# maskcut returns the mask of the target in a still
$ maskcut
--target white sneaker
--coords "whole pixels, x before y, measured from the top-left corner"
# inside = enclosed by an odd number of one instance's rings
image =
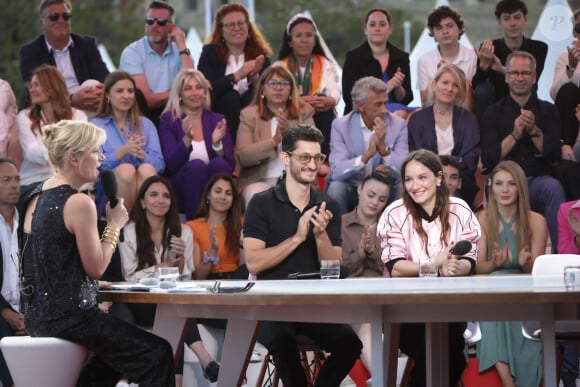
[[[369,378],[366,382],[366,387],[372,387],[372,378]]]
[[[121,381],[117,383],[115,387],[130,387],[128,383],[123,381]]]

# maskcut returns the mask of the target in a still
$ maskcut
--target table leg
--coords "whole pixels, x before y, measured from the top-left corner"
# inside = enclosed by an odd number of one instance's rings
[[[153,333],[166,339],[171,345],[175,355],[182,346],[182,337],[186,320],[186,318],[177,316],[173,305],[169,304],[157,304],[153,328]]]
[[[433,387],[438,386],[442,387],[449,386],[448,339],[448,323],[425,323],[426,359],[426,377],[427,387]]]
[[[248,354],[248,348],[253,348],[255,340],[255,332],[258,325],[258,321],[235,319],[229,319],[227,325],[222,355],[218,385],[230,387],[233,386],[239,386],[245,375],[241,375],[245,370],[244,364]]]
[[[556,359],[555,336],[555,332],[554,309],[553,305],[547,305],[543,307],[542,324],[543,355],[544,376],[543,374],[544,387],[555,387],[557,384]]]

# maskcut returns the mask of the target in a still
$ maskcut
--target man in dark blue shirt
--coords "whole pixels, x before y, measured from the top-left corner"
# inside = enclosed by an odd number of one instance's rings
[[[321,144],[324,138],[319,130],[306,124],[285,130],[282,142],[281,160],[285,167],[286,176],[274,187],[253,197],[245,214],[244,229],[244,246],[246,262],[249,272],[261,279],[286,279],[290,273],[319,271],[321,260],[342,259],[341,234],[341,217],[336,203],[312,187],[312,183],[317,180],[318,171],[325,158],[321,151]],[[269,351],[284,384],[288,386],[306,386],[305,372],[300,363],[297,351],[296,335],[307,336],[323,349],[331,353],[317,375],[316,386],[338,386],[350,370],[361,352],[362,344],[351,327],[345,324],[299,323],[263,321],[258,339]]]
[[[515,51],[507,57],[505,80],[509,87],[509,95],[489,107],[484,114],[481,124],[481,159],[488,174],[501,160],[509,159],[518,163],[527,177],[531,207],[535,211],[543,214],[547,220],[553,251],[557,250],[558,234],[557,213],[561,203],[565,201],[565,194],[560,182],[551,176],[553,166],[559,161],[561,152],[560,143],[561,126],[558,111],[553,104],[539,100],[532,90],[536,82],[536,61],[532,54],[522,51]]]

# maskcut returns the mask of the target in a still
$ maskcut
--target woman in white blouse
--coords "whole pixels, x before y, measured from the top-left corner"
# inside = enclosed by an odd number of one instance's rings
[[[49,162],[47,149],[44,145],[42,139],[43,129],[46,125],[58,122],[62,119],[87,121],[87,116],[83,111],[72,108],[64,77],[56,67],[49,65],[41,65],[33,71],[31,79],[27,86],[30,96],[31,106],[19,112],[17,119],[20,143],[23,151],[23,160],[21,170],[21,198],[26,196],[40,183],[53,175],[54,171]]]

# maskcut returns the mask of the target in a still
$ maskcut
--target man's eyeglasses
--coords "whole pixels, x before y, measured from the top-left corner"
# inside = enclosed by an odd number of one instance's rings
[[[526,79],[531,77],[533,73],[532,71],[508,71],[507,74],[512,78],[516,79],[520,76],[522,76],[522,78]]]
[[[90,189],[83,189],[78,192],[85,194],[96,195],[96,190],[94,189],[88,190]]]
[[[314,161],[317,165],[321,165],[326,159],[326,155],[322,154],[312,155],[305,153],[301,154],[297,154],[292,152],[285,152],[289,155],[292,156],[296,156],[296,157],[301,164],[306,164],[310,163],[311,160],[314,159]]]
[[[242,29],[246,27],[247,23],[246,21],[236,21],[238,22],[234,22],[222,23],[222,26],[226,29],[231,30],[235,27],[237,26],[238,29]]]
[[[290,87],[291,83],[289,81],[285,80],[278,81],[272,79],[265,82],[270,87],[274,88],[279,87],[285,88]]]
[[[166,25],[169,21],[169,19],[165,18],[158,18],[150,17],[146,17],[145,20],[145,24],[152,26],[156,21],[158,25],[162,27]]]
[[[70,12],[66,12],[64,13],[52,13],[42,17],[44,18],[42,19],[48,19],[52,22],[54,22],[58,21],[61,16],[63,20],[66,21],[70,20],[72,18],[72,14]]]

